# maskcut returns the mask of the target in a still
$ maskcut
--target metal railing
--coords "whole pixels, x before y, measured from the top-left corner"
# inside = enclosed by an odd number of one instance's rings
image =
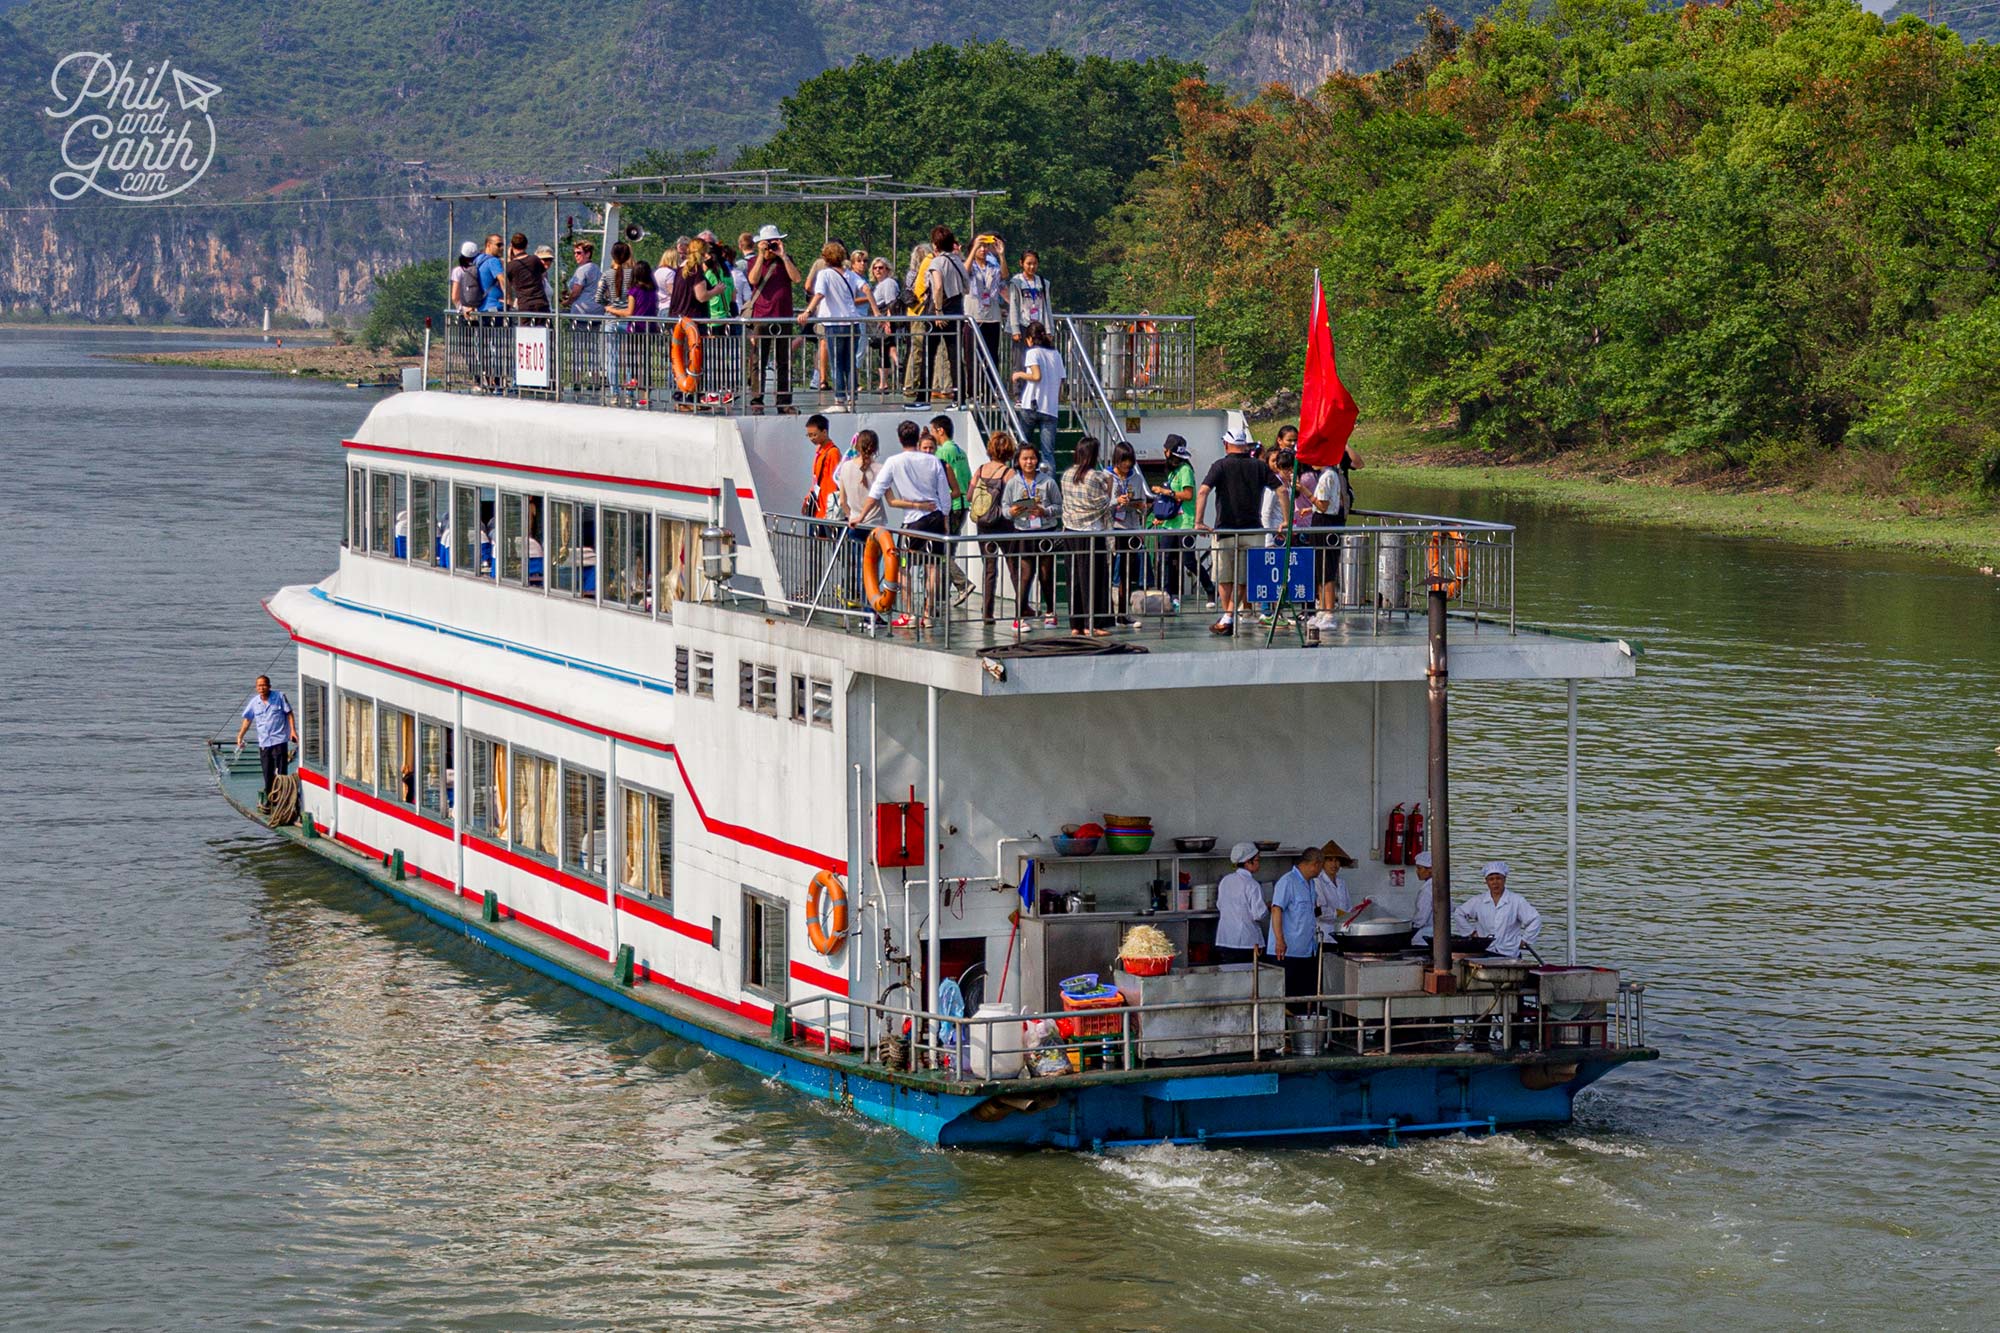
[[[1528,986],[1510,983],[1460,995],[1459,1012],[1439,1014],[1437,998],[1422,994],[1325,993],[1286,997],[1278,969],[1260,965],[1253,975],[1274,984],[1245,998],[1178,1001],[1095,1009],[964,1016],[831,995],[814,996],[787,1006],[789,1038],[845,1051],[865,1062],[954,1081],[1033,1076],[1037,1058],[1056,1055],[1069,1067],[1058,1074],[1174,1067],[1188,1059],[1235,1054],[1249,1060],[1330,1055],[1429,1055],[1440,1051],[1560,1054],[1588,1050],[1628,1051],[1645,1047],[1644,983],[1621,982],[1614,1002],[1594,1004],[1577,1016],[1553,1019]],[[1218,1047],[1197,1058],[1177,1055],[1193,1040]],[[1018,1058],[1024,1066],[1020,1074],[995,1074],[995,1066],[1013,1066]],[[1198,1038],[1184,1020],[1207,1015]]]
[[[1358,512],[1351,527],[1296,530],[1289,550],[1282,531],[1213,532],[1192,529],[1134,528],[1086,532],[1051,530],[933,536],[894,533],[899,569],[893,582],[878,581],[880,603],[869,602],[865,546],[872,530],[794,515],[764,516],[778,582],[761,593],[763,603],[804,613],[808,620],[873,633],[883,626],[914,629],[948,649],[955,643],[986,646],[1056,627],[1093,635],[1206,633],[1220,581],[1243,586],[1250,612],[1235,617],[1231,637],[1246,646],[1266,646],[1260,618],[1283,607],[1310,618],[1321,612],[1368,619],[1348,628],[1379,630],[1397,616],[1422,615],[1434,565],[1446,581],[1449,611],[1472,620],[1475,633],[1487,625],[1513,630],[1513,527],[1420,515]]]
[[[1142,408],[1193,408],[1197,399],[1195,317],[1140,314],[1081,314],[1062,316],[1072,327],[1083,351],[1082,362],[1091,368],[1108,402]]]
[[[723,320],[501,313],[446,316],[431,345],[430,376],[445,390],[695,413],[784,412],[966,406],[979,415],[983,429],[1020,429],[1001,364],[1010,356],[1008,340],[1001,338],[1002,361],[996,361],[974,322],[963,316],[866,315],[842,322],[736,318]]]
[[[1097,436],[1104,448],[1103,457],[1108,460],[1111,446],[1126,439],[1120,417],[1113,411],[1075,316],[1058,316],[1057,325],[1066,371],[1062,394],[1085,434]]]

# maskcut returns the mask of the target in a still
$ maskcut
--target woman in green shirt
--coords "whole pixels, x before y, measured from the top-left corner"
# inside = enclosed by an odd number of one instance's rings
[[[1215,587],[1195,548],[1192,533],[1194,526],[1193,504],[1196,482],[1187,441],[1180,434],[1169,434],[1163,443],[1170,468],[1165,484],[1150,487],[1155,500],[1155,512],[1150,521],[1152,527],[1174,532],[1178,535],[1161,538],[1166,590],[1178,608],[1185,569],[1192,569],[1212,602],[1215,596]],[[1171,502],[1175,507],[1170,517],[1161,518],[1158,511]]]

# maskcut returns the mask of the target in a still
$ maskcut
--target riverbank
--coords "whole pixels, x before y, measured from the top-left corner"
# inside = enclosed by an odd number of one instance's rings
[[[1578,457],[1523,463],[1498,462],[1476,451],[1431,442],[1408,426],[1380,425],[1358,428],[1353,443],[1369,478],[1419,486],[1509,494],[1607,521],[1781,540],[1804,545],[1904,551],[1935,555],[1977,567],[2000,567],[2000,516],[1945,497],[1914,496],[1888,497],[1853,491],[1746,485],[1739,477],[1690,481],[1679,467],[1657,467],[1604,457]]]
[[[292,346],[288,335],[285,346],[250,345],[239,347],[216,347],[184,351],[111,354],[113,359],[156,365],[170,365],[212,369],[251,370],[355,382],[399,381],[402,367],[418,365],[417,357],[401,357],[359,346],[316,343],[303,346]]]

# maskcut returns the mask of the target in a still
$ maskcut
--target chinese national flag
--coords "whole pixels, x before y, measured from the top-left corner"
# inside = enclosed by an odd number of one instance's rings
[[[1316,274],[1301,403],[1300,438],[1296,456],[1301,464],[1316,467],[1337,466],[1345,457],[1348,441],[1358,417],[1358,407],[1339,377],[1323,290]]]

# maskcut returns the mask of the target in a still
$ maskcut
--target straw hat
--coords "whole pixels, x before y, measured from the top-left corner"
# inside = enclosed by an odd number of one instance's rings
[[[1340,866],[1353,866],[1357,864],[1356,859],[1347,853],[1336,841],[1329,839],[1321,848],[1324,857]]]

